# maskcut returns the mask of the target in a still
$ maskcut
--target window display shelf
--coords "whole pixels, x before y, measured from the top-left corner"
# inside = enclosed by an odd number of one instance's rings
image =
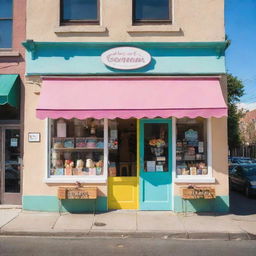
[[[184,159],[180,160],[176,160],[177,162],[177,164],[181,162],[203,162],[207,159],[204,158],[202,159],[194,159],[190,160]]]
[[[52,150],[57,151],[70,152],[83,151],[102,151],[105,149],[103,148],[91,148],[87,147],[89,148],[56,148]]]

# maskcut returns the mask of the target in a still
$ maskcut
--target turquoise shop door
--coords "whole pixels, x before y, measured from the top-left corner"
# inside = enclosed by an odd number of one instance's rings
[[[171,192],[172,180],[171,176],[172,160],[172,142],[172,123],[171,119],[142,119],[140,122],[140,210],[171,210]]]

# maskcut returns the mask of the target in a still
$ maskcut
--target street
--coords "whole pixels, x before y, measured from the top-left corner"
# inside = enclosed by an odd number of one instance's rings
[[[11,255],[15,256],[32,255],[36,256],[63,255],[102,255],[106,256],[110,255],[155,256],[159,255],[163,256],[167,255],[176,256],[182,255],[191,256],[201,256],[224,255],[245,256],[255,255],[256,247],[256,240],[233,240],[229,241],[222,237],[213,240],[171,239],[164,235],[152,238],[153,233],[148,233],[145,235],[141,234],[137,234],[138,238],[136,236],[120,238],[120,234],[115,236],[111,235],[98,237],[84,237],[77,235],[63,237],[51,236],[21,236],[0,236],[0,256],[7,256]],[[242,194],[235,191],[231,191],[230,198],[231,213],[230,217],[235,225],[248,228],[248,232],[254,233],[256,209],[256,198],[248,199]],[[198,225],[204,228],[208,226],[208,232],[213,226],[206,224],[214,218],[216,228],[215,232],[220,230],[219,218],[224,218],[225,222],[221,222],[224,225],[229,219],[224,216],[214,217],[204,215],[198,216],[182,217],[182,221],[183,225],[191,225],[200,218]],[[82,219],[87,215],[78,215],[79,226],[83,224]],[[168,219],[174,220],[177,216],[168,215]],[[30,212],[23,216],[30,216],[31,221],[33,216]],[[72,215],[68,220],[70,222],[74,221]],[[157,219],[149,219],[153,221],[157,221]],[[60,224],[65,226],[63,221]],[[175,222],[171,224],[175,226]],[[169,224],[166,221],[165,225]]]
[[[220,256],[224,255],[245,256],[255,256],[256,245],[256,241],[229,241],[207,240],[178,240],[143,238],[126,238],[122,239],[118,238],[69,238],[35,237],[0,237],[0,255],[3,256],[17,255],[21,256],[26,255],[37,256],[62,255],[85,255],[87,256],[102,255],[106,256],[111,255],[118,255],[127,256],[125,255],[142,256],[172,255],[177,256],[183,255],[206,256],[211,256],[216,255]]]

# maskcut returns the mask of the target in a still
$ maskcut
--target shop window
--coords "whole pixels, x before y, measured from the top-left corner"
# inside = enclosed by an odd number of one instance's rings
[[[104,175],[104,120],[97,120],[90,118],[92,119],[80,120],[76,119],[66,120],[63,119],[51,120],[50,129],[50,162],[49,164],[50,168],[49,177],[65,177],[71,178],[73,177],[79,181],[79,177],[94,178],[100,177]]]
[[[3,105],[1,105],[0,108],[0,121],[3,120],[19,120],[20,118],[20,113],[19,108],[16,108],[11,106],[7,104]]]
[[[82,24],[86,23],[93,24],[99,24],[99,0],[61,0],[61,23],[73,23],[77,24],[81,23]]]
[[[187,175],[192,176],[196,176],[209,175],[208,171],[207,137],[207,119],[199,118],[193,119],[185,118],[177,119],[176,124],[176,176],[183,176]]]
[[[137,176],[136,159],[137,153],[136,130],[136,119],[117,119],[108,121],[109,125],[109,141],[108,145],[109,149],[109,160],[108,175],[112,177],[121,176],[123,177],[128,176]]]
[[[11,0],[0,0],[0,48],[5,48],[9,49],[12,48],[12,35],[13,15],[13,1]]]
[[[133,20],[135,23],[138,22],[159,23],[170,23],[171,21],[171,0],[133,0]]]

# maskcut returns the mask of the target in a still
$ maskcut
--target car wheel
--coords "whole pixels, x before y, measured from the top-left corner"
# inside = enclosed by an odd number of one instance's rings
[[[250,188],[251,187],[247,186],[245,188],[245,193],[246,197],[250,198],[251,197],[251,193]]]

